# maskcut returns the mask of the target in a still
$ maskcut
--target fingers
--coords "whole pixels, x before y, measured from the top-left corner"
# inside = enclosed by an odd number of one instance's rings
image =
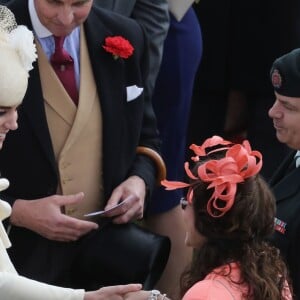
[[[84,193],[82,192],[78,192],[80,193],[75,194],[60,196],[57,197],[56,200],[59,205],[62,206],[76,204],[83,200],[84,198]]]
[[[129,285],[125,285],[123,289],[125,290],[123,290],[125,293],[134,291],[138,291],[142,289],[142,284],[127,284]]]
[[[66,215],[62,215],[64,224],[70,228],[71,228],[79,232],[85,231],[87,232],[93,229],[98,229],[98,224],[94,222],[90,221],[83,220],[75,218],[71,216]]]
[[[134,203],[139,201],[139,199],[134,195],[130,195],[124,199],[118,204],[114,206],[111,206],[109,203],[105,208],[105,216],[109,217],[113,217],[121,215],[126,213],[134,204]]]
[[[119,189],[115,189],[112,193],[109,200],[108,201],[104,209],[105,210],[106,210],[110,209],[118,204],[122,198],[122,191]]]
[[[79,239],[81,237],[85,235],[92,230],[96,230],[99,227],[97,223],[82,220],[74,218],[69,216],[63,215],[63,218],[61,224],[56,227],[57,231],[55,233],[55,238],[56,240],[65,241],[75,241]]]
[[[94,230],[98,228],[98,224],[94,223],[93,227],[84,227],[79,229],[71,226],[58,226],[56,231],[52,231],[51,234],[52,236],[48,238],[50,238],[59,241],[67,241],[67,242],[79,240],[78,239],[85,235],[92,230]],[[75,220],[79,222],[81,221],[79,220]]]
[[[132,201],[132,206],[130,207],[135,208],[136,212],[138,212],[140,208],[138,206],[144,207],[143,206],[146,193],[146,186],[144,180],[137,176],[130,176],[128,179],[123,182],[117,187],[114,190],[105,208],[106,209],[110,208],[115,205],[119,203],[120,200],[124,200],[127,197],[131,195],[136,197],[137,199],[128,201],[129,205],[131,201]],[[137,206],[133,205],[139,201],[139,205]]]
[[[125,299],[125,294],[130,293],[138,292],[141,290],[142,286],[141,284],[129,284],[127,285],[121,285],[111,286],[100,288],[101,289],[95,291],[87,292],[85,294],[84,300],[97,299],[116,300],[120,300]],[[143,299],[145,298],[140,298]]]
[[[139,219],[143,217],[143,201],[140,199],[135,195],[131,195],[124,200],[124,204],[109,213],[108,214],[109,217],[113,217],[113,222],[117,224],[126,223],[131,220],[134,220]]]
[[[57,231],[55,233],[55,239],[61,241],[75,241],[92,230],[98,229],[98,224],[94,222],[83,220],[78,219],[67,215],[61,214],[60,223],[56,227]],[[62,206],[76,204],[83,200],[85,194],[81,192],[76,194],[68,195],[58,198],[59,205]]]
[[[140,284],[130,284],[126,285],[119,285],[106,287],[99,289],[108,293],[115,294],[113,293],[120,294],[125,294],[131,292],[138,291],[142,289],[142,285]]]

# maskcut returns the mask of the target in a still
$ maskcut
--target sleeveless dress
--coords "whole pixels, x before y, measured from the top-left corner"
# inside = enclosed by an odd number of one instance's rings
[[[185,160],[186,142],[186,136],[190,110],[194,80],[202,55],[202,38],[200,26],[198,19],[192,7],[191,6],[183,18],[179,23],[170,13],[170,28],[164,44],[164,49],[161,67],[157,79],[153,97],[153,104],[158,122],[158,127],[162,141],[162,156],[166,164],[168,180],[182,180],[184,172],[183,165]],[[162,188],[158,188],[154,193],[148,207],[148,214],[160,213],[169,210],[178,204],[183,192],[182,190],[166,191]]]

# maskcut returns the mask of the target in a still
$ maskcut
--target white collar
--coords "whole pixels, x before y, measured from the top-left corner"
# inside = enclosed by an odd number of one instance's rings
[[[295,159],[296,167],[297,169],[300,165],[300,150],[298,150],[295,155]]]

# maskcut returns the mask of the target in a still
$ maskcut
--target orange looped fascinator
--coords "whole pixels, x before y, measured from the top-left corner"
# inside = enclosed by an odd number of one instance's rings
[[[242,144],[234,144],[218,136],[214,136],[208,139],[200,146],[193,144],[189,147],[196,155],[191,158],[194,162],[201,161],[201,157],[205,157],[206,161],[198,166],[196,175],[193,174],[187,161],[184,165],[186,173],[193,181],[191,184],[187,183],[175,181],[170,181],[164,180],[160,182],[168,190],[172,190],[180,188],[190,187],[195,186],[198,180],[209,183],[207,189],[214,189],[213,193],[207,204],[207,212],[213,217],[222,217],[225,213],[229,211],[234,203],[238,183],[244,182],[245,179],[255,175],[259,172],[262,166],[262,154],[258,151],[252,151],[249,143],[246,139]],[[206,159],[209,154],[220,151],[226,151],[225,157],[218,159]],[[187,196],[187,200],[192,203],[194,189],[190,188]]]

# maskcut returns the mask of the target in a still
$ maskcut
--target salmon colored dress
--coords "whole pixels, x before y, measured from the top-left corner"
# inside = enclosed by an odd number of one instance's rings
[[[238,282],[240,279],[240,269],[238,263],[231,263],[230,265],[231,269],[230,278],[228,276],[224,276],[221,274],[228,274],[229,269],[229,265],[222,266],[216,269],[205,277],[204,280],[200,281],[195,284],[187,291],[182,300],[240,300],[245,299],[242,294],[247,293],[248,289],[248,284],[235,284],[234,281]],[[287,300],[293,300],[288,286],[287,284],[283,291],[284,299]]]

